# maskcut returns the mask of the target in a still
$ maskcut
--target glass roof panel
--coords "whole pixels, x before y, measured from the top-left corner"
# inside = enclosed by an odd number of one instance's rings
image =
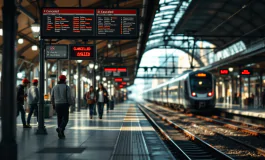
[[[142,77],[147,76],[152,77],[175,76],[190,68],[190,56],[193,51],[194,55],[194,66],[200,67],[199,62],[204,65],[204,66],[215,62],[223,58],[245,50],[246,48],[245,44],[241,41],[235,44],[230,46],[223,50],[216,53],[214,51],[215,45],[205,41],[196,41],[195,46],[194,43],[195,38],[182,35],[174,35],[173,31],[175,27],[179,22],[179,21],[185,13],[192,0],[187,0],[183,1],[179,0],[160,0],[159,4],[160,6],[156,13],[149,36],[146,46],[146,51],[143,55],[141,59],[140,67],[151,67],[148,69],[139,68],[137,72],[137,77]],[[146,81],[150,85],[147,88],[157,85],[169,79],[137,79],[136,77],[135,82],[145,85]],[[175,67],[184,67],[183,69],[179,68],[178,69]],[[160,68],[151,68],[154,66],[158,67]],[[146,87],[146,86],[140,88],[142,89]],[[190,54],[184,53],[186,52]],[[195,47],[193,50],[194,45]],[[175,49],[168,49],[173,48]]]

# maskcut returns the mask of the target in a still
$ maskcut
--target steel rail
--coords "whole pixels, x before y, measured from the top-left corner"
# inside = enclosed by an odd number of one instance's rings
[[[217,158],[219,158],[223,160],[226,159],[234,159],[229,156],[213,147],[211,145],[197,137],[195,135],[184,129],[175,123],[170,120],[169,120],[164,116],[158,113],[152,109],[143,105],[140,105],[145,108],[154,114],[159,117],[164,121],[166,122],[179,131],[186,135],[189,139],[193,141],[201,146],[202,146],[215,156]],[[140,106],[139,108],[142,110]]]
[[[177,149],[178,153],[180,153],[179,158],[188,159],[186,160],[191,160],[191,158],[184,152],[182,150],[170,137],[151,117],[148,113],[141,108],[139,104],[138,106],[139,108],[142,112],[150,121],[153,125],[160,133],[161,134],[169,141],[169,143]]]

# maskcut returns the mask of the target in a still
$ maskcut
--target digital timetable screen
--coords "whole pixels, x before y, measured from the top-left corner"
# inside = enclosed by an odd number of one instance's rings
[[[137,37],[137,31],[138,33],[137,24],[137,10],[129,9],[97,9],[96,12],[96,17],[97,31],[96,36],[106,36],[114,37],[121,36],[119,37],[128,36]]]
[[[43,8],[42,13],[41,35],[41,36],[46,37],[75,37],[75,38],[86,35],[87,36],[93,36],[95,31],[94,25],[95,21],[94,13],[94,9],[90,9],[66,8]]]
[[[138,9],[97,9],[75,8],[43,8],[41,18],[41,37],[45,39],[59,38],[70,39],[74,39],[78,38],[82,39],[134,39],[138,38],[139,34],[139,26],[138,19],[139,13]]]

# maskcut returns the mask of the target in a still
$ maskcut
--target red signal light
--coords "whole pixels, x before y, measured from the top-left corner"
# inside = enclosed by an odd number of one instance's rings
[[[193,91],[191,95],[194,97],[196,96],[196,93],[194,92]]]
[[[214,93],[210,92],[208,94],[209,97],[213,96],[213,94]]]

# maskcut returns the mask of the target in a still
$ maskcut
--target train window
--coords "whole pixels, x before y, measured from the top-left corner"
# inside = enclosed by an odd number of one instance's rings
[[[190,79],[191,86],[191,90],[192,92],[201,93],[212,91],[212,81],[211,77],[205,78],[196,78],[198,77],[194,78],[196,77]]]

